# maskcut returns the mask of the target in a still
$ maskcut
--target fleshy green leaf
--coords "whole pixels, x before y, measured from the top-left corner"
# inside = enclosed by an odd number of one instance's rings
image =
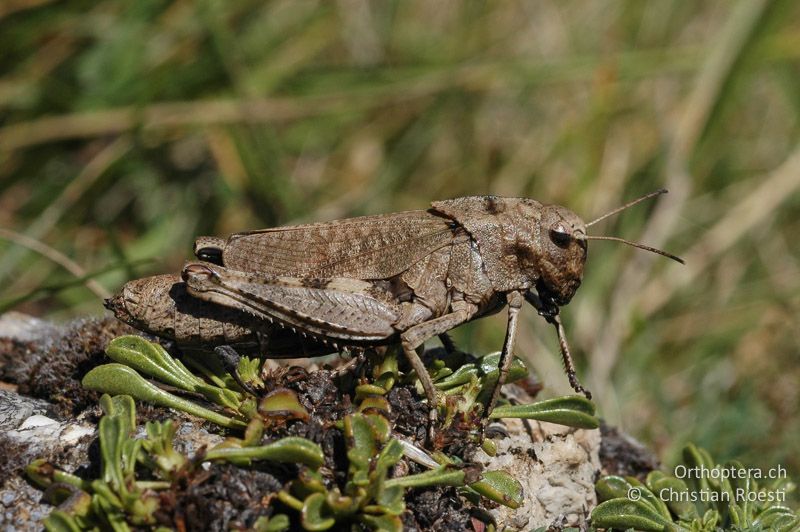
[[[44,521],[45,529],[49,532],[81,532],[82,529],[75,518],[65,512],[58,510],[53,510],[50,514]]]
[[[330,529],[335,523],[335,518],[326,512],[325,495],[320,493],[315,493],[306,498],[303,505],[301,516],[302,524],[304,529],[310,531],[321,531]]]
[[[136,399],[183,411],[208,420],[218,425],[229,428],[243,428],[246,424],[239,420],[233,419],[202,407],[192,402],[178,397],[158,388],[144,379],[134,370],[127,366],[115,363],[95,367],[84,376],[82,383],[85,388],[117,395],[129,395]]]
[[[479,369],[473,364],[468,364],[460,367],[450,374],[438,380],[435,384],[436,387],[441,390],[447,390],[463,384],[465,384],[478,377],[480,373]]]
[[[303,501],[295,497],[287,492],[282,490],[278,493],[277,497],[282,503],[291,508],[298,511],[302,511],[303,507]]]
[[[374,530],[384,532],[382,531],[391,532],[400,532],[403,530],[401,518],[391,515],[382,515],[378,516],[374,515],[363,515],[360,520]]]
[[[483,473],[480,480],[469,485],[484,497],[514,509],[519,508],[523,501],[523,492],[522,485],[513,477],[504,471],[488,471]]]
[[[633,477],[627,477],[628,481],[635,490],[636,495],[639,497],[640,501],[647,503],[664,518],[670,521],[672,520],[671,515],[666,504],[637,479]]]
[[[386,398],[381,396],[368,396],[361,401],[358,407],[358,412],[362,413],[370,411],[376,412],[384,414],[388,414],[391,410],[390,404]]]
[[[278,416],[296,419],[307,420],[309,416],[308,412],[300,402],[297,395],[294,391],[284,388],[279,388],[266,395],[260,402],[258,408],[259,413],[266,416]]]
[[[399,486],[405,488],[414,488],[434,486],[463,486],[465,482],[465,474],[464,470],[451,468],[443,466],[439,468],[421,473],[400,477],[393,478],[386,481],[384,487],[390,487]]]
[[[391,432],[392,428],[387,419],[382,415],[371,413],[367,413],[363,415],[370,427],[375,441],[380,444],[388,442],[391,436]]]
[[[176,431],[176,426],[172,420],[167,420],[163,422],[147,422],[145,428],[148,439],[142,440],[142,445],[148,453],[154,464],[164,473],[171,473],[181,468],[186,462],[186,457],[175,450],[173,446],[173,442]]]
[[[106,349],[107,355],[116,362],[123,364],[155,378],[164,383],[188,391],[197,391],[197,386],[204,383],[173,358],[158,344],[148,341],[141,337],[132,335],[118,337],[111,341]]]
[[[401,352],[399,346],[390,346],[380,362],[374,366],[373,376],[374,375],[373,384],[382,388],[388,392],[394,385],[399,375],[398,362],[398,354]]]
[[[290,527],[290,519],[284,514],[278,514],[271,517],[262,516],[258,518],[254,524],[253,527],[254,532],[282,532],[286,530]]]
[[[261,367],[261,361],[257,358],[253,358],[242,356],[239,361],[237,368],[238,375],[246,383],[256,387],[260,387],[264,384],[259,375]]]
[[[404,494],[404,490],[400,486],[388,487],[390,488],[384,487],[379,493],[376,501],[386,514],[399,516],[405,511]]]
[[[320,467],[324,462],[323,452],[319,445],[304,438],[296,437],[286,437],[272,443],[256,447],[234,447],[214,448],[207,452],[205,458],[209,460],[239,459],[260,460],[268,460],[286,463],[300,463],[315,469]]]
[[[46,500],[51,504],[58,507],[58,509],[76,517],[86,515],[90,509],[91,503],[91,495],[85,491],[67,484],[54,484],[46,491],[45,496]]]
[[[493,440],[488,438],[484,438],[481,443],[481,448],[487,455],[492,457],[496,456],[497,451],[497,447]]]
[[[401,459],[404,453],[403,447],[398,440],[392,438],[384,447],[379,455],[375,464],[375,469],[379,474],[383,475]]]
[[[753,523],[756,527],[760,526],[765,529],[771,529],[778,530],[792,524],[800,528],[800,516],[797,516],[790,508],[783,506],[772,506],[760,513]]]
[[[602,478],[596,483],[595,487],[598,497],[601,502],[604,501],[619,498],[627,497],[628,493],[632,486],[626,479],[620,476],[610,475]]]
[[[595,408],[593,403],[582,396],[576,395],[570,395],[536,402],[531,404],[517,405],[502,405],[495,408],[490,415],[491,419],[506,418],[534,419],[579,428],[594,429],[599,427],[599,421],[595,416]]]
[[[501,355],[500,351],[481,357],[479,361],[481,371],[485,376],[487,382],[495,382],[499,374],[499,370],[498,366],[500,361]],[[506,379],[506,383],[511,383],[528,376],[529,372],[523,361],[517,357],[514,356]]]
[[[347,439],[349,449],[348,453],[350,481],[356,486],[365,486],[369,484],[368,474],[370,469],[370,461],[377,453],[376,433],[365,414],[354,414],[344,417],[344,432]]]
[[[26,473],[31,480],[40,487],[44,489],[48,488],[52,483],[62,483],[74,486],[74,487],[85,490],[89,489],[89,483],[78,477],[55,468],[54,466],[44,459],[36,459],[29,464],[25,469]]]
[[[696,506],[688,499],[688,488],[682,480],[666,475],[660,471],[653,471],[648,474],[646,484],[652,493],[665,503],[672,513],[684,520],[689,521],[698,517]]]
[[[201,393],[211,401],[229,408],[237,408],[240,402],[239,396],[235,392],[208,384],[193,374],[179,361],[170,356],[162,346],[156,343],[148,341],[138,336],[129,335],[116,338],[109,343],[106,352],[111,359],[130,367],[161,382],[186,391]]]
[[[365,398],[374,395],[382,396],[386,394],[387,390],[380,386],[372,384],[359,384],[355,389],[356,395],[355,400],[357,403],[362,401]]]
[[[664,517],[648,504],[642,501],[635,501],[628,499],[617,498],[602,503],[595,508],[591,514],[592,526],[600,528],[614,528],[624,530],[630,528],[647,532],[663,532],[666,527],[673,526],[672,522]]]
[[[701,449],[690,443],[682,450],[683,461],[687,469],[700,468],[713,469],[715,465],[711,457],[705,450]],[[701,474],[694,474],[687,477],[689,488],[696,492],[709,491],[714,489],[709,480],[709,475]]]
[[[135,408],[135,404],[133,398],[128,395],[115,395],[112,397],[105,393],[100,399],[99,403],[105,414],[109,416],[120,416],[127,428],[123,429],[131,433],[136,425]]]
[[[122,445],[130,437],[127,422],[124,416],[106,415],[99,420],[99,437],[102,460],[102,479],[109,484],[115,492],[119,492],[126,484],[122,468]]]
[[[354,498],[354,497],[344,495],[336,488],[326,493],[326,502],[328,506],[334,514],[339,515],[347,516],[351,515],[358,510],[358,504]],[[359,497],[359,501],[363,500],[363,497]]]

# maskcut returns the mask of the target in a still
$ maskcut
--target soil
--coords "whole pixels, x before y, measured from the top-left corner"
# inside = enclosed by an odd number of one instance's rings
[[[105,348],[108,342],[117,336],[134,333],[131,328],[113,318],[80,320],[60,329],[53,328],[52,332],[34,340],[24,341],[8,338],[0,338],[0,380],[16,385],[17,391],[22,394],[47,400],[53,407],[54,412],[61,417],[77,416],[88,407],[97,404],[98,393],[82,389],[80,381],[86,372],[106,359]]]

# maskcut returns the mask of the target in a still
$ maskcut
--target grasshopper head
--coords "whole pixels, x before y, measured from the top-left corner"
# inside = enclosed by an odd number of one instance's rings
[[[580,284],[587,253],[587,240],[607,240],[619,242],[664,256],[683,264],[684,262],[681,258],[659,249],[618,237],[587,234],[587,228],[630,207],[650,198],[666,193],[666,189],[660,189],[629,202],[622,206],[612,210],[588,223],[584,223],[577,215],[563,207],[553,205],[543,206],[540,222],[540,231],[541,259],[538,265],[541,275],[537,281],[536,288],[543,303],[550,306],[568,304]]]
[[[542,206],[542,215],[540,219],[540,240],[541,252],[538,267],[539,278],[536,283],[536,289],[542,301],[560,306],[568,303],[575,293],[581,282],[587,255],[586,228],[585,223],[573,212],[563,207],[555,205]]]

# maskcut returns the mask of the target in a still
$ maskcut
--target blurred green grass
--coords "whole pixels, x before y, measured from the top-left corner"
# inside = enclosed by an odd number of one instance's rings
[[[0,5],[0,226],[47,244],[72,259],[109,291],[135,276],[175,270],[190,256],[193,237],[282,224],[425,207],[430,200],[469,194],[521,195],[565,205],[588,219],[645,192],[667,185],[672,193],[655,205],[639,207],[595,228],[597,232],[639,239],[686,256],[686,268],[610,243],[593,243],[583,287],[563,314],[584,381],[591,385],[605,417],[657,448],[668,461],[690,439],[720,458],[736,458],[767,468],[779,463],[800,477],[800,390],[800,248],[800,149],[800,5],[790,1],[431,2],[293,1],[80,1],[16,0]],[[100,299],[52,261],[5,240],[0,243],[0,302],[26,312],[58,318],[101,312]],[[568,391],[551,331],[528,309],[517,350],[540,371],[551,393]],[[470,349],[495,350],[502,344],[503,316],[461,327],[457,338]]]

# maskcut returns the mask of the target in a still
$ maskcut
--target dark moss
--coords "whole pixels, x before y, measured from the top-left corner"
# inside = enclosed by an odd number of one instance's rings
[[[96,404],[98,396],[95,392],[84,390],[80,383],[81,379],[91,368],[105,361],[105,347],[110,340],[122,334],[130,334],[133,330],[113,318],[80,320],[66,327],[52,330],[53,332],[23,346],[12,343],[11,347],[25,348],[24,356],[15,359],[14,367],[9,363],[4,373],[11,380],[17,384],[21,393],[48,400],[61,416],[76,415],[92,404]]]
[[[2,337],[0,340],[0,380],[10,383],[16,384],[28,381],[29,366],[29,362],[37,356],[38,351],[36,343],[31,341],[23,341],[12,338]]]
[[[419,442],[425,442],[428,420],[428,405],[420,402],[420,398],[413,387],[407,386],[395,386],[389,393],[387,397],[391,407],[390,419],[394,424],[395,431]]]
[[[25,467],[30,463],[31,459],[27,451],[28,445],[22,442],[12,440],[3,435],[0,438],[0,479],[7,479],[14,475],[20,474]]]
[[[655,454],[633,438],[619,431],[616,427],[608,426],[605,422],[601,422],[601,443],[599,455],[603,471],[610,475],[633,476],[643,480],[649,472],[660,468],[660,464]]]
[[[456,489],[452,487],[444,487],[421,490],[411,490],[406,497],[406,510],[402,516],[404,528],[407,532],[437,531],[435,532],[474,530],[471,513],[474,509],[473,505],[458,495]]]
[[[162,524],[182,530],[199,530],[220,531],[249,529],[260,516],[271,516],[274,511],[270,504],[271,496],[280,490],[289,477],[286,473],[274,470],[246,469],[223,463],[212,465],[208,471],[201,470],[183,477],[177,484],[176,489],[162,494],[162,505],[158,515],[159,520]]]

